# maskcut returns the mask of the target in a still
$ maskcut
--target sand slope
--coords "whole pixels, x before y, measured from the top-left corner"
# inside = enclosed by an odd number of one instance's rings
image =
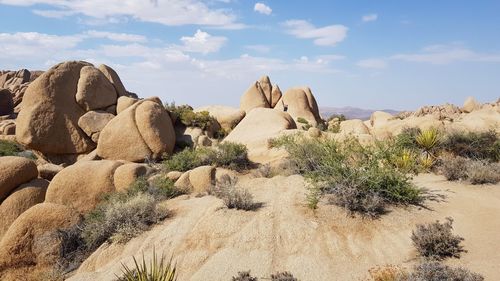
[[[241,179],[241,185],[247,187],[264,206],[257,211],[249,212],[226,209],[221,201],[213,197],[191,198],[186,196],[165,202],[176,213],[173,217],[124,245],[103,246],[88,258],[71,280],[113,280],[121,269],[120,262],[131,264],[133,255],[140,257],[143,251],[148,259],[154,246],[159,253],[164,252],[167,256],[174,255],[180,273],[179,280],[207,281],[228,280],[239,271],[250,269],[257,277],[269,277],[271,273],[280,270],[289,270],[302,281],[341,280],[359,280],[366,277],[368,269],[376,265],[393,264],[411,265],[416,261],[415,254],[410,238],[411,232],[416,223],[427,222],[451,216],[455,219],[455,231],[466,239],[464,245],[468,252],[459,260],[451,260],[449,264],[460,264],[483,274],[487,280],[498,280],[500,276],[498,268],[500,261],[500,186],[474,186],[457,183],[448,183],[442,177],[433,175],[420,175],[414,180],[418,185],[435,190],[447,196],[446,202],[432,202],[428,204],[431,210],[420,208],[396,209],[378,220],[349,217],[342,209],[322,203],[315,213],[305,206],[305,184],[301,176],[250,179]]]

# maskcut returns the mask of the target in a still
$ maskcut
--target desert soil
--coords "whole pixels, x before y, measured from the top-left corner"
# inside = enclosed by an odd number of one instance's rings
[[[342,209],[322,201],[316,212],[307,208],[305,197],[306,191],[303,177],[296,175],[287,177],[279,176],[269,179],[246,176],[239,180],[242,187],[246,187],[263,206],[255,211],[232,210],[225,208],[221,200],[211,196],[199,197],[184,196],[164,202],[175,213],[172,217],[124,245],[104,245],[89,257],[70,280],[114,280],[121,271],[121,263],[132,265],[132,256],[141,259],[143,253],[148,261],[155,247],[156,253],[163,253],[168,257],[173,256],[179,271],[179,280],[205,281],[230,280],[238,271],[249,270],[257,277],[268,277],[276,271],[289,271],[302,281],[341,280],[362,280],[367,277],[369,268],[379,265],[393,264],[410,267],[418,261],[410,236],[415,224],[443,220],[450,215],[454,220],[455,232],[465,238],[464,245],[467,252],[461,258],[448,261],[449,265],[460,265],[482,274],[488,280],[500,280],[500,248],[500,184],[479,186],[447,181],[441,176],[422,174],[413,179],[417,185],[429,189],[432,193],[444,195],[444,199],[428,202],[425,207],[394,208],[387,214],[376,220],[350,216]]]

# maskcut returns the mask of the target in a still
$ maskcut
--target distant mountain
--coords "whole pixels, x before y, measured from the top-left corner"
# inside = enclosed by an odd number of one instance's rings
[[[343,114],[348,119],[355,119],[368,120],[373,112],[378,111],[383,111],[394,115],[400,113],[400,111],[390,109],[376,110],[368,109],[364,109],[353,107],[348,106],[346,107],[320,107],[319,110],[322,117],[326,119],[332,115],[337,114]]]

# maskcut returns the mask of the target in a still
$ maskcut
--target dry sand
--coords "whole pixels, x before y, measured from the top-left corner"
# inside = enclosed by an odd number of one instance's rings
[[[226,209],[221,200],[210,196],[198,198],[184,196],[165,202],[176,215],[124,245],[104,245],[85,261],[78,271],[70,280],[114,280],[121,270],[121,263],[131,265],[133,255],[140,259],[143,253],[149,260],[154,246],[157,253],[164,253],[169,257],[173,255],[179,271],[179,280],[206,281],[230,280],[238,271],[249,270],[257,277],[268,277],[276,271],[290,271],[302,281],[341,280],[361,280],[367,276],[368,269],[378,265],[393,264],[410,266],[418,260],[409,236],[416,223],[430,222],[450,216],[454,218],[455,232],[465,238],[464,245],[467,252],[459,259],[449,260],[449,264],[464,266],[485,276],[486,280],[500,280],[500,185],[477,186],[448,182],[441,176],[426,174],[415,177],[416,184],[447,196],[444,202],[428,202],[429,209],[414,207],[403,209],[397,208],[377,220],[349,217],[343,209],[322,202],[315,213],[305,206],[305,184],[301,176],[275,177],[271,179],[246,177],[240,180],[241,185],[249,189],[257,201],[265,205],[256,211],[240,211]]]

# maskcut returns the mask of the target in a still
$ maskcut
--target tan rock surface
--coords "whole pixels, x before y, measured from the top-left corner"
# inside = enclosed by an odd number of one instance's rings
[[[12,191],[20,185],[35,179],[38,175],[37,167],[34,161],[23,157],[9,156],[0,157],[0,202],[2,202],[9,194]]]
[[[78,80],[77,89],[75,97],[77,102],[84,110],[89,111],[99,109],[103,109],[117,103],[117,93],[114,87],[111,83],[100,70],[92,66],[84,66],[80,71],[80,79]]]

